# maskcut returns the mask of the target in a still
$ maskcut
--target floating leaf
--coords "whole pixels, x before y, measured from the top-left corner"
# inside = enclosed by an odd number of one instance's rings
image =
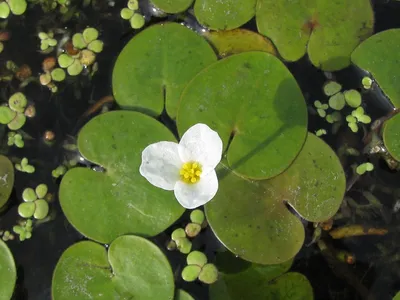
[[[186,10],[192,5],[193,1],[194,0],[151,0],[151,3],[164,12],[172,14],[182,12]]]
[[[11,194],[13,188],[14,182],[14,167],[12,163],[6,156],[0,155],[0,211],[7,202]],[[0,282],[2,282],[1,279]],[[1,276],[1,271],[0,274]]]
[[[114,96],[119,105],[125,108],[139,110],[156,116],[162,113],[164,106],[171,117],[175,118],[178,104],[182,91],[189,81],[203,68],[216,61],[215,53],[205,40],[189,29],[179,24],[173,23],[165,23],[151,26],[137,35],[127,44],[118,57],[113,72],[112,84]]]
[[[160,141],[174,141],[174,137],[168,129],[152,118],[137,112],[121,111],[113,111],[101,115],[93,119],[82,128],[78,137],[78,148],[82,155],[88,160],[105,168],[105,172],[97,172],[87,168],[73,168],[66,173],[62,180],[59,193],[61,206],[67,218],[76,229],[86,236],[97,241],[108,243],[122,234],[133,233],[148,236],[153,236],[163,231],[181,216],[184,210],[175,199],[172,192],[156,188],[148,183],[146,179],[138,173],[143,149],[150,144]]]
[[[342,87],[340,84],[334,81],[329,81],[325,83],[323,87],[324,94],[327,96],[332,96],[341,91]]]
[[[21,15],[26,11],[27,7],[27,2],[24,0],[8,0],[7,2],[10,7],[11,12],[15,15]]]
[[[328,0],[304,0],[296,1],[286,0],[282,1],[268,0],[261,0],[257,1],[256,18],[258,30],[272,40],[280,55],[287,61],[295,61],[301,58],[307,52],[313,65],[327,71],[341,70],[350,64],[350,56],[355,47],[363,40],[373,33],[373,24],[374,18],[370,0],[356,0],[349,2],[345,0],[332,1]]]
[[[276,56],[277,54],[275,48],[270,40],[252,31],[244,29],[234,29],[236,30],[222,31],[205,31],[203,34],[206,39],[213,45],[217,52],[220,57],[225,57],[234,54],[251,51],[260,51],[267,52]]]
[[[177,289],[174,300],[195,300],[190,294],[185,291],[181,289],[179,289],[178,291]]]
[[[344,93],[339,92],[329,98],[329,106],[334,109],[336,110],[340,110],[344,108],[345,104],[345,98],[343,94]]]
[[[356,48],[352,54],[351,58],[353,63],[359,67],[371,73],[371,74],[382,90],[389,98],[395,107],[400,107],[400,78],[398,75],[398,70],[392,66],[397,65],[400,59],[400,45],[398,42],[400,39],[400,29],[391,29],[376,34],[365,41]]]
[[[289,261],[281,264],[264,266],[255,264],[251,264],[248,268],[236,273],[226,273],[220,272],[220,278],[216,283],[210,286],[210,300],[231,300],[254,299],[279,299],[302,300],[309,300],[313,299],[313,290],[307,278],[301,274],[292,272],[284,274],[290,267],[293,261]],[[217,266],[220,254],[217,257]],[[236,262],[231,260],[231,264]],[[240,259],[235,260],[240,262]]]
[[[196,123],[205,123],[218,132],[222,139],[225,149],[233,134],[227,155],[229,165],[237,172],[247,177],[261,179],[272,177],[284,171],[294,159],[300,150],[306,137],[307,115],[306,105],[301,91],[292,75],[280,60],[270,54],[262,52],[246,52],[227,57],[210,66],[198,74],[188,85],[182,95],[177,120],[178,131],[182,133]]]
[[[14,289],[16,282],[16,268],[13,256],[11,252],[5,243],[0,239],[0,283],[1,281],[0,288],[0,299],[11,299],[13,294]]]
[[[90,241],[83,241],[69,247],[62,255],[54,271],[52,285],[52,299],[56,300],[73,299],[115,299],[168,300],[174,298],[174,280],[172,270],[166,257],[158,247],[146,239],[135,236],[121,236],[112,242],[107,252],[104,246]]]
[[[3,124],[7,124],[11,122],[15,117],[17,113],[9,108],[8,106],[0,106],[0,123]]]
[[[392,156],[398,161],[400,161],[400,114],[396,114],[396,115],[385,122],[385,124],[383,132],[383,137],[384,143],[387,149]]]
[[[351,107],[356,108],[361,105],[362,99],[361,95],[357,90],[351,89],[352,90],[348,90],[343,93],[347,104]]]
[[[309,133],[303,148],[294,162],[285,172],[268,180],[258,181],[251,181],[238,176],[229,170],[222,168],[218,171],[220,187],[214,199],[205,205],[205,209],[208,222],[218,239],[232,252],[246,260],[263,264],[274,264],[283,262],[295,256],[300,249],[304,241],[304,229],[300,220],[287,209],[286,202],[295,209],[300,216],[309,221],[318,222],[328,219],[336,213],[342,201],[345,190],[345,175],[339,160],[333,150],[319,138]]]
[[[228,30],[237,28],[249,21],[255,15],[255,8],[257,0],[228,0],[220,1],[200,0],[196,0],[194,7],[194,13],[199,23],[208,28],[216,30]]]

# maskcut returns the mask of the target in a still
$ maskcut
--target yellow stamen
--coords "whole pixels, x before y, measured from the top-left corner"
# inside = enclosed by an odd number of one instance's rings
[[[200,175],[202,174],[202,169],[201,165],[197,162],[187,162],[182,165],[182,166],[180,170],[181,180],[186,183],[191,184],[197,183],[200,179]]]

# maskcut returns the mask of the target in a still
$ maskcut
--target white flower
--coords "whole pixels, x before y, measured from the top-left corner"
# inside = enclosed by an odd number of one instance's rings
[[[205,204],[214,197],[218,189],[218,181],[216,173],[214,169],[221,160],[222,150],[222,141],[217,132],[214,131],[204,124],[199,123],[191,127],[184,133],[179,144],[172,142],[164,141],[152,144],[146,147],[142,153],[142,162],[140,168],[140,174],[146,178],[150,183],[157,187],[167,190],[174,190],[175,197],[182,206],[189,209],[195,208]]]

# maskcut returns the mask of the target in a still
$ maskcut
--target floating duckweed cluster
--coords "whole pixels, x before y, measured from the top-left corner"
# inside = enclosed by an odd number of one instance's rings
[[[370,172],[374,170],[374,165],[372,163],[368,162],[361,164],[358,166],[357,165],[356,172],[357,174],[362,175],[367,172]]]
[[[32,117],[35,115],[34,110],[34,106],[27,106],[27,100],[24,94],[20,92],[17,92],[10,97],[8,102],[8,106],[0,106],[0,124],[6,124],[10,130],[17,130],[21,128],[25,124],[27,116]]]
[[[369,89],[372,87],[373,81],[370,77],[365,76],[364,78],[363,76],[362,83],[363,87],[368,90]]]
[[[27,4],[26,0],[11,0],[7,1],[4,1],[0,2],[0,18],[7,19],[9,16],[11,12],[14,15],[21,15],[25,12],[27,8]]]
[[[31,219],[27,219],[20,222],[19,221],[19,225],[14,226],[13,229],[14,233],[16,233],[19,237],[20,241],[23,241],[27,239],[30,239],[32,236],[33,223]]]
[[[35,167],[33,165],[29,165],[28,159],[25,157],[21,160],[20,164],[15,164],[15,169],[22,172],[30,173],[34,173],[35,171]]]
[[[0,231],[0,235],[3,241],[14,240],[15,237],[14,236],[10,231],[6,230],[7,231],[1,230]]]
[[[49,207],[48,202],[44,199],[47,195],[48,189],[47,185],[43,184],[39,184],[35,190],[31,188],[26,188],[23,192],[22,197],[24,202],[19,205],[18,210],[19,215],[24,218],[29,218],[33,217],[36,219],[41,220],[48,216],[49,211]]]
[[[358,127],[357,123],[361,123],[368,124],[371,122],[371,118],[367,115],[366,116],[363,107],[359,106],[361,107],[359,107],[351,112],[351,115],[346,116],[346,120],[348,123],[349,128],[354,132],[358,132]]]
[[[320,129],[318,130],[314,133],[318,136],[322,136],[327,134],[327,131],[324,129]]]
[[[13,132],[9,132],[8,135],[8,139],[7,144],[8,146],[12,146],[14,145],[19,148],[23,148],[24,147],[24,143],[22,135],[19,133]]]
[[[190,252],[192,247],[192,243],[189,238],[193,238],[197,236],[200,232],[206,225],[205,217],[203,211],[197,209],[192,211],[190,217],[191,222],[188,223],[185,227],[185,229],[181,228],[178,228],[173,231],[171,235],[171,240],[167,246],[168,250],[173,250],[178,249],[181,253],[186,254]]]
[[[72,41],[73,47],[78,50],[76,54],[62,53],[58,58],[58,63],[61,68],[66,69],[68,74],[72,76],[77,76],[83,71],[84,67],[88,67],[94,64],[96,59],[96,53],[100,53],[103,49],[103,42],[97,39],[100,33],[94,28],[87,28],[81,33],[77,33],[73,35]]]
[[[120,14],[122,19],[129,20],[130,24],[133,29],[139,29],[143,27],[145,23],[145,19],[144,16],[139,13],[139,4],[137,0],[129,0],[127,4],[127,7],[122,9]]]
[[[67,169],[67,167],[63,165],[58,166],[56,169],[55,168],[52,172],[52,177],[56,178],[60,178],[59,177],[64,175],[66,173]]]
[[[46,32],[39,32],[38,36],[41,42],[40,47],[40,48],[42,51],[51,52],[57,44],[57,40],[54,37],[54,33],[52,32],[44,33]]]
[[[218,271],[215,265],[207,262],[207,258],[205,254],[199,251],[191,251],[188,255],[186,260],[187,264],[181,273],[182,279],[188,282],[192,282],[197,279],[202,282],[206,284],[211,284],[215,282],[218,278]]]
[[[362,101],[362,96],[357,90],[353,89],[342,91],[342,86],[338,83],[334,81],[329,81],[323,85],[323,91],[326,96],[329,97],[328,104],[324,104],[317,100],[314,104],[318,114],[321,118],[325,118],[328,123],[333,124],[332,132],[336,132],[341,125],[343,117],[341,111],[347,106],[353,109],[350,114],[346,116],[347,126],[354,132],[358,132],[358,123],[368,124],[371,122],[371,118],[365,114],[363,107],[361,107]],[[327,133],[321,129],[316,131],[318,137]],[[327,113],[329,108],[333,110],[331,113]]]

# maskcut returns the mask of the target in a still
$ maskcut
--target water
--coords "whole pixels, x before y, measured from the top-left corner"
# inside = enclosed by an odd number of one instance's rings
[[[44,15],[39,7],[29,10],[24,17],[11,18],[7,28],[12,34],[12,40],[5,42],[5,50],[0,56],[1,67],[7,59],[14,61],[17,65],[28,64],[35,76],[41,72],[41,63],[45,56],[38,53],[39,40],[36,35],[38,31],[60,27],[71,33],[79,31],[89,25],[101,30],[101,38],[105,43],[104,51],[98,56],[99,71],[90,81],[87,77],[82,80],[69,82],[54,96],[48,89],[37,84],[29,84],[24,90],[29,99],[36,104],[37,116],[26,123],[23,130],[33,138],[22,149],[10,148],[9,157],[28,157],[31,163],[37,166],[34,176],[16,171],[15,187],[11,198],[10,207],[0,218],[0,229],[10,229],[15,223],[22,190],[27,186],[35,186],[42,182],[48,184],[50,192],[55,195],[54,207],[55,219],[35,228],[32,239],[23,242],[11,241],[7,243],[14,254],[18,269],[18,278],[15,299],[50,300],[52,272],[61,254],[67,247],[83,238],[65,219],[58,204],[57,191],[59,181],[51,178],[51,171],[62,162],[67,152],[62,147],[66,139],[71,139],[88,118],[81,117],[93,103],[105,96],[112,94],[111,83],[111,73],[117,55],[134,34],[128,23],[119,17],[120,9],[125,6],[125,1],[118,1],[111,7],[108,1],[97,1],[96,9],[83,9],[78,19],[61,25],[55,14]],[[347,217],[335,221],[335,226],[351,223],[388,228],[390,233],[384,237],[366,236],[334,241],[330,247],[348,251],[356,257],[356,265],[337,265],[329,257],[323,256],[316,244],[304,247],[297,256],[292,269],[307,276],[313,287],[315,299],[362,299],[363,286],[377,299],[389,299],[400,289],[399,240],[400,217],[393,210],[396,200],[400,199],[400,194],[394,195],[393,191],[398,188],[399,174],[390,170],[382,160],[377,160],[373,163],[379,168],[371,175],[366,175],[355,183],[349,195],[361,204],[367,203],[363,193],[375,185],[374,193],[383,204],[383,208],[363,215],[343,208],[342,214],[348,213]],[[304,57],[298,62],[288,65],[301,87],[309,104],[323,96],[321,88],[326,79],[323,72],[313,67]],[[376,20],[375,28],[377,32],[390,28],[400,28],[400,1],[374,1]],[[367,104],[367,113],[378,119],[390,110],[378,93],[367,93],[364,97]],[[360,73],[354,68],[350,67],[334,74],[336,80],[343,84],[345,89],[359,87]],[[325,138],[335,150],[346,142],[358,149],[364,147],[359,137],[340,131],[338,135]],[[207,299],[207,286],[199,284],[186,284],[180,280],[177,272],[177,287],[182,287],[198,299]],[[196,242],[211,257],[218,245],[209,228]],[[15,80],[10,83],[0,82],[2,102],[7,101],[7,97],[18,88],[19,83]],[[175,270],[184,262],[182,255],[169,251],[168,255]],[[153,239],[163,250],[171,230],[183,223],[179,221],[168,232]],[[46,130],[55,132],[55,142],[50,146],[43,142],[43,135]],[[314,131],[323,125],[317,116],[311,116],[309,130]],[[306,224],[307,235],[306,243],[311,241],[313,230],[312,224]],[[202,29],[189,17],[187,25],[196,30]],[[345,163],[346,172],[353,161],[350,157]],[[254,21],[244,27],[255,29]],[[165,19],[151,19],[151,24]],[[180,19],[173,15],[170,19]]]

